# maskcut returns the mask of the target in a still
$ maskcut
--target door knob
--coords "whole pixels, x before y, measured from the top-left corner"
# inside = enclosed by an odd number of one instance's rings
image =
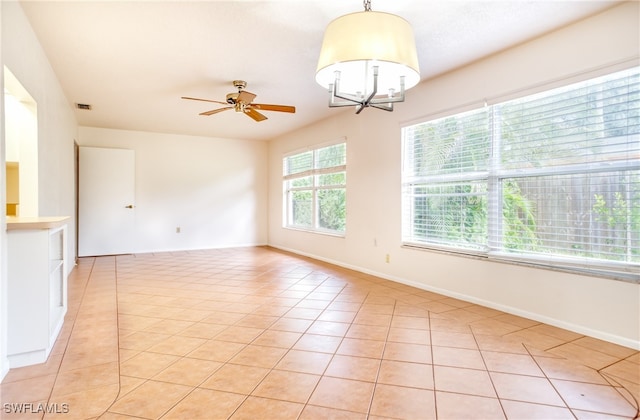
[[[132,209],[135,207],[132,205],[128,205],[124,207],[128,209]]]

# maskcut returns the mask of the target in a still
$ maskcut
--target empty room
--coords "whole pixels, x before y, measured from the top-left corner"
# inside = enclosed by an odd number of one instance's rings
[[[638,419],[640,395],[640,7],[639,1],[419,0],[81,1],[4,1],[0,2],[2,85],[0,152],[2,159],[0,254],[0,419]]]

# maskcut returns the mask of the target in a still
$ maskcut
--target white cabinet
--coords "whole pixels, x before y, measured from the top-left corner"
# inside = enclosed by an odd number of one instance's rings
[[[48,357],[62,327],[67,309],[67,231],[66,218],[42,218],[18,219],[7,218],[8,286],[7,294],[8,308],[7,354],[11,368],[45,362]]]

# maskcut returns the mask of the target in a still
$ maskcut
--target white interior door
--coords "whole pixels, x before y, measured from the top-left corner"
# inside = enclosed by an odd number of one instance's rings
[[[88,147],[79,147],[79,185],[78,256],[116,255],[134,252],[133,244],[135,224],[135,154],[134,150]]]

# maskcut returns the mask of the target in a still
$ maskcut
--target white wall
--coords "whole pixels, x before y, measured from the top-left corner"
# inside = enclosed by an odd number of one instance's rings
[[[72,109],[62,92],[60,85],[19,3],[10,1],[1,1],[0,5],[1,13],[1,42],[0,69],[8,68],[30,94],[37,104],[38,114],[38,177],[39,191],[38,204],[40,216],[70,216],[68,249],[71,256],[75,254],[74,187],[73,142],[76,135],[77,126]],[[2,210],[0,233],[1,237],[0,246],[0,296],[5,297],[7,281],[6,266],[6,219]],[[4,376],[8,368],[6,360],[6,305],[0,298],[0,379]],[[2,167],[4,172],[4,151],[5,139],[2,133]],[[2,186],[2,208],[4,208],[5,192]]]
[[[82,146],[135,149],[136,167],[135,181],[136,205],[135,252],[199,249],[254,245],[263,245],[267,243],[267,146],[265,142],[248,141],[84,127],[80,127],[78,144]],[[176,227],[181,227],[181,232],[176,234]]]
[[[463,109],[477,108],[487,101],[501,100],[544,89],[638,63],[640,40],[638,25],[639,3],[630,2],[527,43],[423,83],[408,92],[406,102],[397,105],[393,114],[369,108],[357,116],[353,110],[336,110],[335,117],[271,141],[269,147],[269,244],[405,283],[483,304],[624,345],[640,349],[640,285],[624,282],[493,262],[401,247],[401,148],[400,127],[405,124]],[[343,136],[347,137],[347,233],[345,238],[311,234],[282,228],[282,154],[307,146],[325,142]],[[385,262],[385,254],[390,254],[390,263]]]
[[[7,357],[7,292],[8,288],[7,279],[7,256],[6,245],[7,241],[6,228],[6,215],[5,211],[0,211],[0,382],[9,370],[9,363]],[[5,155],[4,114],[4,99],[0,103],[0,179],[5,179],[6,175]],[[0,88],[4,93],[3,39],[3,33],[0,29]],[[6,186],[4,182],[0,182],[0,209],[6,208]],[[3,8],[0,3],[0,23],[3,23]]]

